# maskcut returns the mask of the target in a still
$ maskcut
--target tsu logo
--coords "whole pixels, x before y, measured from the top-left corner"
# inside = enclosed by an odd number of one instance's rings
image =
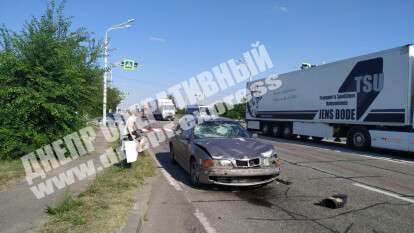
[[[361,93],[379,92],[381,91],[383,87],[384,75],[383,73],[380,73],[376,74],[363,76],[359,76],[354,78],[356,83],[356,92],[359,93],[363,92]]]
[[[383,57],[378,57],[372,59],[361,61],[355,64],[355,65],[337,92],[342,93],[356,92],[357,96],[357,104],[356,108],[357,112],[357,119],[359,120],[364,114],[376,98],[381,91],[383,87],[384,83],[383,64]]]

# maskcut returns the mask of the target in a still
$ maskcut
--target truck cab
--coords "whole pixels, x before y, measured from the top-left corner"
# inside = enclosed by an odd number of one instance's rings
[[[172,100],[170,99],[158,99],[156,100],[155,101],[155,105],[153,108],[153,114],[155,119],[160,120],[173,120],[175,119],[176,109],[174,104]]]

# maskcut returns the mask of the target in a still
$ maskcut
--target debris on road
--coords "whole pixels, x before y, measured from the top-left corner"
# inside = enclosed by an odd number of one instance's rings
[[[347,202],[347,195],[345,194],[335,194],[325,199],[318,203],[316,204],[318,205],[333,209],[336,209],[344,207]]]

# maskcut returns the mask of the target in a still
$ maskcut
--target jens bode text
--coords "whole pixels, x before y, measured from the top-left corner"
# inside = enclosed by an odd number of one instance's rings
[[[321,109],[323,110],[319,110],[319,119],[328,119],[347,120],[355,120],[356,118],[356,110],[354,109]]]
[[[345,106],[349,106],[349,100],[351,99],[355,99],[356,95],[354,93],[350,94],[349,93],[345,94],[341,94],[326,96],[321,96],[320,98],[321,100],[326,101],[326,105],[329,106],[336,106],[336,108],[327,109],[323,109],[319,110],[319,117],[317,118],[324,120],[324,119],[331,120],[335,119],[336,120],[355,120],[356,118],[356,110],[353,108],[346,108]],[[340,108],[340,106],[344,106],[343,108]]]

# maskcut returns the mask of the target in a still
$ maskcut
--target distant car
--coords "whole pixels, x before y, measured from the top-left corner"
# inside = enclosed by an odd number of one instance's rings
[[[229,186],[258,186],[268,184],[276,179],[280,172],[280,164],[274,147],[270,144],[264,143],[252,137],[249,132],[242,127],[237,121],[225,118],[212,118],[198,123],[192,129],[182,129],[178,126],[179,133],[169,142],[171,159],[185,169],[190,175],[191,184],[195,186],[202,184],[213,184]]]

